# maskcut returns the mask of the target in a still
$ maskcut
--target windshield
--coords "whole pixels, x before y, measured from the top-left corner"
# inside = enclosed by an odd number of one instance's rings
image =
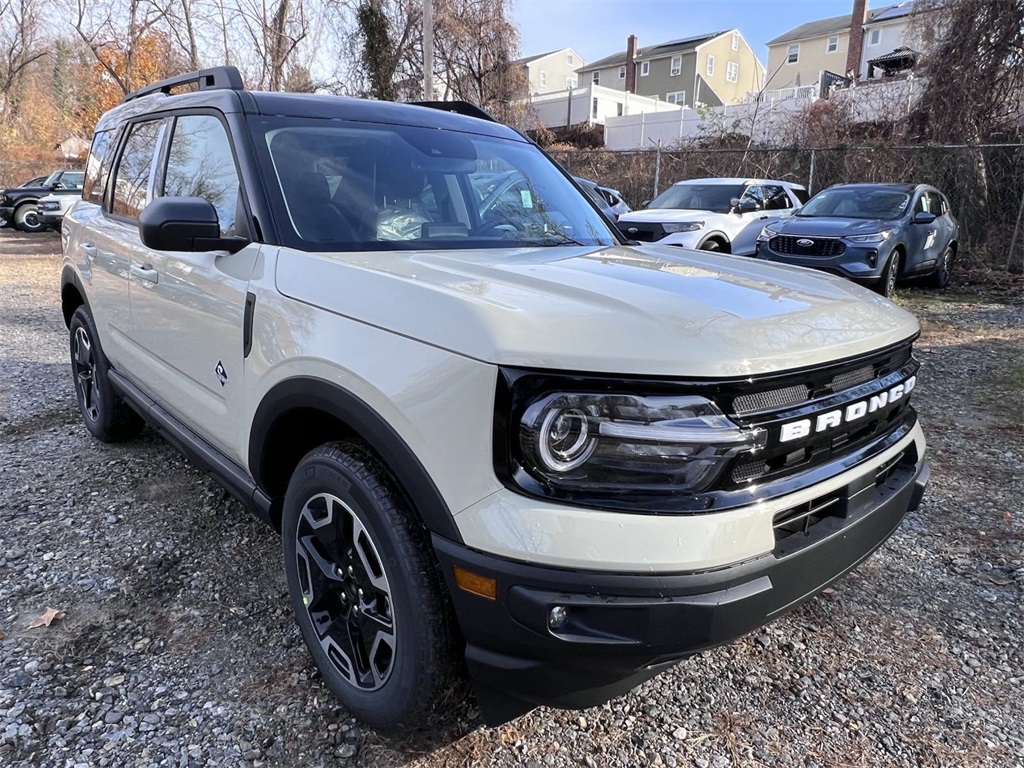
[[[81,190],[84,182],[84,172],[65,172],[57,171],[50,174],[43,183],[43,186],[58,189]]]
[[[461,249],[496,247],[573,245],[602,246],[616,244],[617,238],[594,208],[549,159],[534,146],[524,142],[444,130],[382,124],[354,123],[340,120],[281,117],[252,118],[258,148],[272,174],[283,204],[285,236],[294,246],[309,250]]]
[[[674,209],[705,210],[718,213],[728,213],[732,210],[731,199],[742,198],[745,189],[744,185],[722,184],[695,184],[686,183],[674,185],[652,200],[648,207],[656,209]]]
[[[900,218],[906,210],[911,198],[910,193],[894,189],[838,188],[825,190],[817,194],[798,211],[796,215],[802,217],[837,217],[841,218],[890,220]]]

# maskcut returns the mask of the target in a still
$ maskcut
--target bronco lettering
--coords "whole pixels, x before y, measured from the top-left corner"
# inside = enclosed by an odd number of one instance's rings
[[[851,404],[842,409],[838,409],[820,414],[815,418],[813,431],[817,433],[840,426],[844,423],[848,423],[896,402],[909,394],[916,386],[916,376],[911,376],[903,382],[887,390],[872,396],[868,399]],[[782,425],[779,438],[780,442],[787,442],[807,436],[812,432],[812,420],[808,418],[799,420]]]

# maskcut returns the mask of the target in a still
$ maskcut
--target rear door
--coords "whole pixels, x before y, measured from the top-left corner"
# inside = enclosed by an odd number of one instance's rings
[[[166,409],[231,458],[242,463],[238,450],[243,378],[243,331],[247,289],[260,246],[252,244],[233,254],[223,251],[191,252],[163,252],[150,249],[138,242],[131,279],[132,341],[142,363],[138,370],[139,383]],[[218,212],[222,236],[249,232],[234,149],[220,114],[212,112],[179,115],[168,125],[166,146],[153,187],[155,195],[206,198]]]
[[[910,222],[907,226],[907,269],[912,270],[927,261],[936,259],[935,251],[939,245],[941,223],[939,219],[927,224],[913,222],[918,213],[934,213],[938,217],[941,212],[941,202],[938,214],[931,208],[935,203],[927,191],[922,190],[918,193],[913,204]]]

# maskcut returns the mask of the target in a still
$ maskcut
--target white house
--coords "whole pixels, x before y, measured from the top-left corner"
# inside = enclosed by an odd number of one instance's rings
[[[513,63],[524,69],[529,85],[529,93],[533,95],[550,93],[575,88],[578,83],[577,70],[586,64],[582,58],[573,48],[562,49],[524,58]]]

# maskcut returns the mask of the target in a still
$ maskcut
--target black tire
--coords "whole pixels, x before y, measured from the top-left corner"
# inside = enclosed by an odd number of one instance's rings
[[[716,252],[723,252],[724,250],[722,243],[718,240],[714,238],[707,240],[700,244],[699,249],[700,250]]]
[[[38,219],[38,210],[35,203],[23,203],[14,211],[14,224],[16,228],[24,232],[31,233],[36,233],[44,230],[48,227]]]
[[[877,292],[886,298],[890,298],[894,295],[899,276],[902,255],[900,251],[895,251],[890,257],[879,281],[876,287]]]
[[[81,306],[74,312],[70,325],[70,343],[71,363],[77,401],[87,429],[101,442],[119,442],[136,436],[144,426],[143,419],[114,392],[108,376],[109,364],[101,348],[93,319],[85,306]]]
[[[929,282],[934,288],[945,289],[949,283],[955,255],[955,251],[952,246],[948,246],[941,257],[937,270],[930,276]]]
[[[303,638],[328,688],[353,715],[373,728],[402,730],[424,725],[432,709],[452,683],[455,664],[452,615],[428,539],[386,466],[362,442],[346,441],[324,445],[308,453],[295,469],[286,493],[282,523],[284,563],[291,602]]]

